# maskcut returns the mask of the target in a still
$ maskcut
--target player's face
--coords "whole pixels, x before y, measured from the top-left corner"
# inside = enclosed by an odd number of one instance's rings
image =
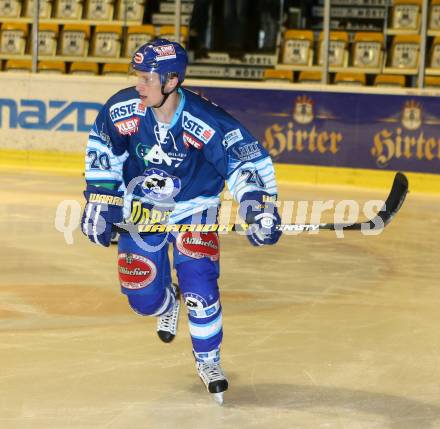
[[[142,101],[145,106],[154,106],[161,102],[163,96],[161,90],[161,84],[159,74],[154,72],[144,72],[136,71],[136,89]]]

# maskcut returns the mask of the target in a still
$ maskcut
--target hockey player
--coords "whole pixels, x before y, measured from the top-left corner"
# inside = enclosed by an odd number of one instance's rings
[[[102,246],[109,246],[113,224],[121,221],[175,223],[215,223],[225,179],[231,192],[240,205],[240,214],[247,223],[254,225],[247,237],[253,245],[276,244],[281,234],[275,227],[281,222],[276,207],[277,190],[272,162],[267,153],[246,128],[222,109],[181,86],[185,76],[188,55],[180,44],[163,39],[139,47],[130,63],[136,76],[136,86],[120,90],[108,100],[98,115],[89,136],[86,158],[86,206],[83,214],[82,229],[91,241]],[[176,334],[180,303],[179,291],[171,282],[168,242],[174,246],[173,263],[177,274],[179,289],[187,308],[192,345],[198,374],[218,402],[222,403],[228,382],[220,364],[220,346],[222,338],[222,310],[217,282],[219,275],[219,246],[217,233],[182,232],[168,235],[159,233],[144,236],[140,245],[131,234],[121,234],[118,247],[118,266],[121,288],[133,310],[139,314],[158,317],[157,331],[161,341],[170,342]]]

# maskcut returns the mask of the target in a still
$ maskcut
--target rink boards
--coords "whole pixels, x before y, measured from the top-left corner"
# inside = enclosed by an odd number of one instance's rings
[[[353,184],[359,186],[388,186],[395,170],[409,172],[413,190],[440,191],[440,140],[438,131],[440,124],[440,107],[437,101],[438,92],[424,90],[305,86],[279,83],[210,82],[187,81],[187,86],[221,106],[244,123],[266,148],[277,165],[277,176],[280,181],[300,181],[314,183]],[[103,103],[116,91],[134,83],[129,78],[14,74],[5,74],[0,77],[2,92],[0,100],[0,145],[2,164],[34,166],[61,170],[82,168],[84,151],[88,131]]]

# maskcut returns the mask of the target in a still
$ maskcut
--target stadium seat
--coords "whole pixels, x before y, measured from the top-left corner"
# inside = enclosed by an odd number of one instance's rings
[[[50,74],[64,74],[66,71],[66,64],[62,61],[40,61],[38,64],[38,69],[39,73]]]
[[[353,51],[353,66],[360,68],[379,68],[382,63],[382,50],[384,42],[384,36],[382,33],[374,32],[359,32],[354,34]]]
[[[160,27],[159,32],[159,36],[160,38],[164,38],[173,41],[175,41],[175,27],[171,25],[164,25]],[[180,31],[180,44],[185,45],[188,38],[188,27],[186,26],[181,26]]]
[[[96,26],[93,40],[92,53],[93,56],[101,57],[118,58],[120,55],[121,46],[122,28],[121,26],[111,25],[100,25]]]
[[[52,0],[39,0],[39,18],[42,19],[50,19],[52,12],[52,4],[53,6]],[[34,0],[27,0],[26,2],[25,13],[25,17],[32,18],[33,18],[34,14]]]
[[[22,1],[18,0],[11,0],[9,1],[1,1],[0,4],[0,18],[16,18],[20,17],[22,6]]]
[[[78,24],[65,24],[62,32],[61,39],[61,47],[60,51],[61,55],[68,56],[87,56],[89,39],[90,37],[90,28],[88,25]]]
[[[311,83],[316,84],[320,84],[322,81],[322,75],[321,71],[310,71],[304,70],[304,71],[299,72],[298,83],[307,83],[307,84]]]
[[[393,0],[392,17],[392,28],[402,30],[418,30],[420,23],[420,16],[422,0]]]
[[[364,86],[366,83],[366,77],[364,73],[339,72],[335,74],[334,84],[336,85],[355,86]]]
[[[440,87],[440,76],[425,76],[424,81],[424,87],[427,88],[434,88],[439,89]]]
[[[143,25],[139,26],[129,26],[124,51],[124,57],[131,57],[138,47],[142,46],[142,45],[151,41],[155,36],[155,29],[153,25]]]
[[[385,74],[380,74],[375,76],[374,82],[374,86],[379,87],[405,87],[405,76],[401,75]]]
[[[57,47],[57,41],[59,29],[57,24],[39,24],[39,35],[38,37],[39,43],[38,47],[39,55],[48,56],[56,55]],[[31,53],[32,51],[32,43],[31,45]]]
[[[430,54],[429,67],[434,68],[440,68],[440,36],[439,38],[438,36],[434,38],[432,45]]]
[[[407,35],[400,35],[394,36],[391,48],[391,67],[395,68],[406,69],[416,69],[418,65],[419,54],[420,48],[420,35]]]
[[[32,61],[30,60],[22,60],[19,59],[15,60],[7,60],[5,66],[5,71],[22,72],[31,72],[32,68]]]
[[[437,31],[440,30],[440,0],[431,0],[430,10],[429,15],[429,22],[428,26],[429,30]]]
[[[117,20],[122,21],[135,21],[141,24],[143,19],[145,3],[145,0],[118,0],[117,13]]]
[[[102,74],[105,75],[118,76],[122,76],[127,77],[129,72],[129,64],[112,64],[106,63],[108,64],[104,64]]]
[[[72,62],[71,66],[70,67],[70,74],[81,75],[98,75],[99,73],[99,67],[97,63],[83,62]]]
[[[348,64],[348,47],[349,37],[347,32],[339,31],[330,31],[329,61],[329,65],[335,67],[346,67]],[[322,65],[323,63],[323,40],[324,34],[322,31],[319,36],[319,64]]]
[[[114,9],[114,0],[88,0],[86,8],[86,19],[92,20],[103,21],[110,21],[113,19]]]
[[[284,39],[282,61],[285,64],[308,66],[312,65],[313,61],[313,41],[314,39],[313,32],[308,30],[287,30],[284,34]]]
[[[1,43],[0,41],[1,53],[4,54],[22,55],[25,53],[26,45],[26,39],[28,35],[29,31],[28,25],[24,23],[3,23],[1,27]]]
[[[56,6],[55,17],[59,19],[74,19],[79,20],[82,18],[83,6],[83,0],[56,0]]]
[[[265,69],[264,74],[264,80],[267,81],[274,81],[281,82],[279,81],[289,82],[293,82],[293,71],[289,70],[288,70],[287,70]]]

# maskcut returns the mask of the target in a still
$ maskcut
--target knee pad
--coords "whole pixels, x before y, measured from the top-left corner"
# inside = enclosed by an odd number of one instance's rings
[[[214,232],[203,233],[195,232],[188,232],[190,231],[178,234],[175,246],[179,252],[179,256],[184,255],[189,258],[197,259],[208,258],[212,261],[218,261],[220,255],[218,234]]]
[[[175,300],[175,296],[170,287],[167,287],[161,291],[161,293],[155,295],[147,294],[149,295],[143,294],[129,295],[127,296],[130,307],[137,313],[144,316],[158,316],[163,314],[169,311],[174,304]]]
[[[135,253],[121,252],[118,256],[118,268],[120,284],[124,293],[130,293],[130,291],[143,291],[147,292],[147,288],[153,283],[157,276],[157,268],[155,263],[150,259],[146,257]]]

